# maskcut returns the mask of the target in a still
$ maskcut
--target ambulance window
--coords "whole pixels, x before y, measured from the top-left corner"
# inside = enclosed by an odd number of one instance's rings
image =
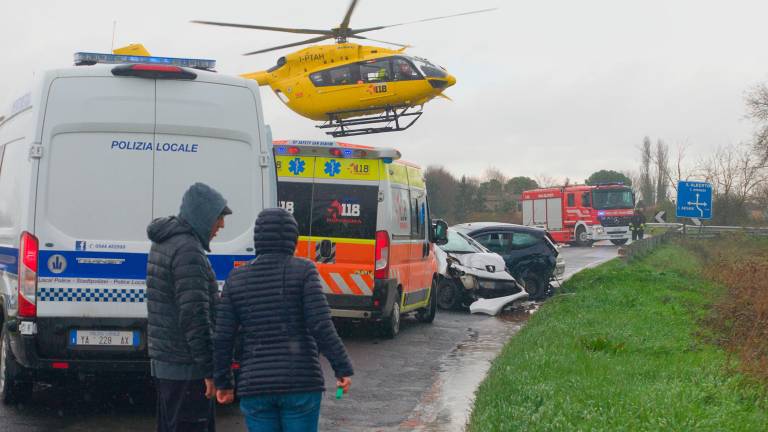
[[[580,204],[584,207],[589,207],[591,206],[590,199],[590,192],[584,192],[581,197],[582,203]]]
[[[411,237],[415,239],[425,239],[425,230],[426,208],[424,201],[422,200],[420,205],[420,200],[414,197],[411,201]]]
[[[411,208],[409,192],[407,189],[393,188],[392,190],[395,222],[393,229],[393,234],[400,236],[411,236]]]
[[[567,206],[571,207],[575,206],[575,197],[573,193],[569,193],[568,195],[567,193]]]
[[[390,63],[388,59],[381,59],[379,60],[373,60],[360,64],[360,75],[362,80],[367,83],[373,83],[391,81],[392,76]]]
[[[24,146],[18,143],[0,146],[0,228],[12,228],[17,226],[19,222],[19,214],[18,209],[20,205],[21,199],[19,192],[21,188],[20,181],[21,172],[19,163],[13,164],[10,160],[25,161],[28,159],[23,156]],[[5,159],[6,147],[9,158]]]
[[[299,235],[304,236],[310,235],[310,225],[312,192],[313,183],[296,183],[292,182],[278,181],[278,206],[286,210],[293,215],[298,224],[299,230]]]
[[[314,187],[312,204],[311,225],[311,236],[328,237],[370,239],[375,238],[378,197],[378,186],[354,185],[339,183],[316,183]]]

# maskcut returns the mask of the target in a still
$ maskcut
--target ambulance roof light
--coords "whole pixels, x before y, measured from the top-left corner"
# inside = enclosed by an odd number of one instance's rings
[[[86,52],[78,52],[74,54],[74,63],[78,66],[84,65],[105,64],[121,64],[130,63],[139,64],[137,63],[185,67],[208,70],[214,69],[217,61],[209,59],[181,58],[166,57],[146,56],[124,55]]]

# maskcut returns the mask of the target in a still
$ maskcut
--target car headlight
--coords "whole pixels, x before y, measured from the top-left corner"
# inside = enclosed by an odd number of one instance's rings
[[[601,226],[594,226],[594,231],[599,234],[602,234],[604,232],[604,228]]]

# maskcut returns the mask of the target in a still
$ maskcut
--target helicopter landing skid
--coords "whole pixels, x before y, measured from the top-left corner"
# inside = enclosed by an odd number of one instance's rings
[[[388,106],[328,113],[329,121],[315,127],[322,129],[334,129],[325,133],[334,137],[342,137],[389,132],[402,131],[407,129],[417,121],[423,112],[421,107],[417,110],[411,106]],[[350,114],[356,115],[356,118],[342,118]],[[383,110],[384,112],[373,114],[365,114]]]

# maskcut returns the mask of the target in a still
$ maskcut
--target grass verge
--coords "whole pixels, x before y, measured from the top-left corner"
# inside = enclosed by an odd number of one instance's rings
[[[507,345],[494,363],[488,376],[479,388],[468,431],[607,430],[657,431],[662,430],[764,430],[768,420],[768,401],[764,388],[733,372],[734,361],[718,346],[704,341],[717,339],[701,323],[710,316],[713,303],[724,294],[724,289],[700,276],[702,263],[698,255],[678,245],[667,245],[645,258],[628,265],[617,260],[578,274],[565,285],[564,294],[549,301]]]

